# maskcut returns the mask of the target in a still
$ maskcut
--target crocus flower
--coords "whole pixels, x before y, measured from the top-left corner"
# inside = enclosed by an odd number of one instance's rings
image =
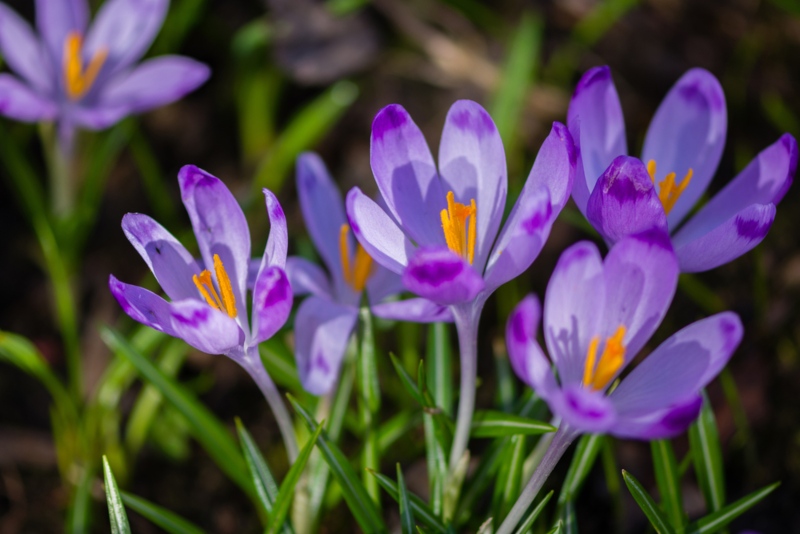
[[[275,196],[265,188],[266,206],[271,226],[266,246],[252,291],[251,317],[248,321],[247,280],[251,246],[248,225],[240,206],[221,180],[193,166],[184,166],[178,177],[183,202],[188,212],[201,255],[201,259],[194,259],[184,246],[156,221],[144,214],[130,213],[124,216],[122,226],[126,236],[148,265],[169,301],[143,288],[121,282],[110,274],[109,288],[127,314],[136,321],[183,340],[194,348],[209,354],[222,354],[237,362],[254,378],[270,404],[281,429],[290,457],[296,456],[296,445],[290,417],[276,388],[263,366],[258,351],[258,344],[274,335],[288,319],[293,301],[289,280],[284,271],[288,240],[285,216]]]
[[[356,188],[347,195],[347,212],[353,233],[369,255],[388,269],[400,275],[406,289],[437,304],[449,305],[458,331],[461,354],[461,385],[458,418],[450,461],[452,467],[466,448],[473,408],[477,358],[477,327],[484,302],[494,290],[529,267],[542,248],[555,218],[569,198],[577,156],[566,126],[556,123],[541,148],[523,189],[501,230],[506,201],[507,175],[503,145],[494,123],[486,111],[473,101],[457,101],[448,112],[439,149],[438,170],[424,137],[407,112],[399,105],[388,106],[379,113],[373,122],[371,143],[371,164],[386,210]]]
[[[62,138],[68,139],[74,128],[103,129],[131,114],[144,111],[175,101],[204,83],[209,75],[208,67],[189,58],[180,56],[165,56],[136,63],[147,50],[161,27],[168,8],[168,0],[108,0],[101,7],[93,23],[89,25],[89,6],[87,0],[36,0],[36,22],[38,37],[22,18],[5,4],[0,3],[0,52],[16,75],[0,73],[0,114],[25,122],[58,121]]]
[[[693,323],[671,336],[617,383],[618,379],[650,338],[663,319],[676,289],[679,267],[667,235],[656,229],[644,233],[619,239],[603,261],[594,243],[581,242],[567,249],[560,258],[547,287],[544,306],[544,340],[550,357],[549,361],[536,339],[541,312],[538,300],[529,295],[513,311],[508,322],[506,335],[509,357],[515,373],[547,402],[554,415],[561,418],[561,425],[519,502],[514,507],[508,517],[520,517],[571,441],[580,433],[608,433],[616,436],[648,440],[672,437],[684,431],[698,415],[702,402],[700,392],[725,366],[742,337],[742,325],[736,313],[724,312]],[[512,518],[497,531],[507,533],[515,524]],[[550,363],[557,369],[557,380]]]
[[[727,119],[724,93],[716,77],[702,69],[692,69],[681,77],[663,100],[651,122],[644,141],[641,161],[627,156],[625,127],[619,98],[607,67],[597,67],[586,72],[576,87],[568,112],[568,125],[581,155],[572,196],[581,211],[609,243],[652,226],[668,230],[683,273],[705,271],[733,260],[756,246],[766,235],[775,217],[776,206],[790,187],[797,164],[797,143],[789,133],[765,149],[704,206],[684,222],[707,188],[718,166],[725,142]]]
[[[320,158],[315,153],[304,153],[297,160],[297,188],[300,204],[308,232],[327,269],[327,273],[319,266],[301,257],[290,257],[287,261],[287,271],[294,294],[311,294],[300,306],[295,319],[296,359],[301,382],[306,390],[315,395],[328,394],[336,381],[350,337],[356,325],[363,293],[366,292],[374,314],[386,318],[427,322],[452,320],[448,309],[424,299],[411,299],[381,303],[384,298],[401,292],[403,288],[398,275],[374,262],[364,249],[353,237],[346,219],[343,198]]]

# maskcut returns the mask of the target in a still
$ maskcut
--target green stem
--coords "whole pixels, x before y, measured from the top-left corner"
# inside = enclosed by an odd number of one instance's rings
[[[453,307],[453,313],[459,340],[460,360],[460,393],[456,423],[449,463],[449,467],[452,472],[467,449],[475,402],[477,371],[477,329],[481,306],[477,306],[466,308]]]

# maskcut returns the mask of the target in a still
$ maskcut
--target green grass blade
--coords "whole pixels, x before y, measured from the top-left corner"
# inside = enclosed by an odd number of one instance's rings
[[[683,510],[679,476],[677,462],[670,440],[655,440],[650,442],[656,480],[664,510],[670,523],[675,529],[679,529],[685,525],[686,517]]]
[[[515,502],[519,494],[522,481],[522,473],[525,456],[525,435],[513,435],[503,455],[504,459],[495,482],[495,487],[493,501],[493,517],[497,525],[501,524]]]
[[[706,501],[706,505],[710,513],[721,509],[725,502],[722,454],[714,413],[707,396],[703,394],[703,406],[696,422],[690,427],[689,436],[691,450],[696,476]]]
[[[360,424],[363,432],[362,439],[364,445],[362,451],[362,481],[366,489],[376,506],[380,509],[380,489],[374,477],[370,476],[367,469],[380,469],[380,453],[375,425],[375,420],[380,407],[380,388],[375,350],[374,330],[372,316],[368,306],[363,306],[359,312],[358,353],[357,361],[358,405]]]
[[[201,534],[205,531],[187,520],[164,508],[156,505],[142,498],[123,491],[120,493],[123,503],[129,508],[138,513],[165,531],[170,534]]]
[[[623,478],[631,494],[658,534],[670,534],[675,532],[669,522],[667,518],[649,494],[644,489],[634,476],[624,470],[622,472]]]
[[[425,406],[426,402],[416,383],[411,376],[405,369],[402,363],[394,354],[390,353],[390,359],[400,379],[401,383],[406,390],[421,406]]]
[[[601,449],[604,436],[599,434],[590,434],[588,435],[583,435],[580,439],[563,484],[557,501],[560,509],[569,500],[575,499],[585,479],[588,475]]]
[[[486,410],[475,412],[471,427],[471,436],[479,438],[488,437],[500,437],[510,435],[537,435],[550,432],[555,432],[557,428],[547,423],[503,412]]]
[[[436,532],[442,534],[447,533],[448,529],[431,509],[426,505],[422,499],[412,493],[408,493],[410,507],[415,517],[422,523]],[[372,472],[372,475],[376,477],[380,485],[395,501],[399,502],[399,492],[396,483],[386,476],[376,472]]]
[[[403,534],[414,534],[415,528],[415,523],[412,509],[410,505],[408,493],[403,476],[401,467],[399,463],[397,463],[396,468],[398,484],[399,504],[399,510],[401,521],[401,526]]]
[[[106,457],[103,455],[103,466],[105,487],[105,491],[108,508],[112,534],[130,534],[131,530],[119,490]]]
[[[279,491],[278,487],[266,461],[260,452],[254,440],[250,434],[246,429],[239,418],[236,418],[236,425],[245,462],[251,475],[256,492],[263,509],[267,514],[271,513]]]
[[[445,323],[434,323],[428,327],[427,364],[428,388],[432,393],[435,404],[447,414],[451,413],[453,401],[453,391],[452,376],[453,376],[451,343],[448,337],[449,324]]]
[[[762,500],[779,486],[781,483],[775,483],[738,500],[723,508],[689,525],[687,532],[689,534],[708,534],[718,532],[740,515]]]
[[[526,534],[532,529],[533,525],[547,504],[551,499],[555,491],[551,490],[536,506],[528,515],[517,529],[514,534]]]

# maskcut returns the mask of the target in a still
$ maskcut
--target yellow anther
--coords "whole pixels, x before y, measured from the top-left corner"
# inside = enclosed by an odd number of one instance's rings
[[[469,206],[456,202],[452,190],[447,195],[447,208],[442,210],[440,214],[445,239],[449,249],[467,259],[469,263],[473,264],[476,239],[477,210],[475,201],[473,198]]]
[[[354,262],[351,267],[348,234],[350,230],[349,225],[345,223],[340,228],[340,237],[339,241],[342,270],[345,281],[357,292],[363,291],[372,272],[373,260],[361,245],[357,243]]]
[[[625,326],[621,325],[617,329],[614,335],[606,339],[604,350],[597,362],[597,352],[600,340],[599,336],[593,337],[590,342],[585,363],[583,381],[584,387],[590,387],[597,391],[604,389],[624,363],[626,350],[623,340],[626,332]]]
[[[198,275],[193,275],[193,280],[201,295],[210,306],[217,310],[226,312],[230,318],[237,318],[237,311],[231,281],[218,254],[214,254],[213,258],[214,268],[220,291],[218,293],[215,287],[209,270],[204,270]]]
[[[78,100],[88,92],[95,80],[108,56],[108,48],[101,48],[94,54],[85,70],[82,57],[83,38],[79,32],[69,32],[65,42],[63,63],[65,91],[71,100]]]
[[[668,173],[665,178],[658,183],[659,190],[658,195],[666,214],[670,213],[679,198],[689,184],[693,175],[693,171],[690,167],[680,184],[676,184],[675,180],[676,176],[675,172]],[[653,183],[656,184],[656,161],[650,160],[647,164],[647,169]]]

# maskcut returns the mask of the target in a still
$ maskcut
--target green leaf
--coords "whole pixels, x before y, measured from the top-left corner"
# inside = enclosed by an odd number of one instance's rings
[[[662,534],[670,534],[674,532],[667,518],[649,494],[644,489],[634,476],[622,469],[622,476],[632,496],[644,513],[657,533]]]
[[[131,531],[121,496],[112,472],[106,457],[103,455],[103,466],[105,487],[105,491],[108,508],[112,534],[130,534]]]
[[[500,525],[518,498],[522,479],[522,471],[525,458],[525,445],[526,441],[524,435],[513,435],[510,440],[503,454],[504,460],[501,464],[499,472],[496,478],[493,500],[493,517]]]
[[[284,523],[286,517],[288,513],[296,485],[300,478],[321,433],[324,427],[319,425],[294,462],[281,485],[280,489],[274,503],[274,507],[267,530],[268,534],[276,534]]]
[[[530,531],[534,523],[554,494],[552,489],[536,506],[528,515],[517,529],[515,534],[524,534]]]
[[[451,345],[448,338],[448,331],[449,325],[445,323],[434,323],[428,327],[427,362],[428,388],[432,393],[435,404],[447,414],[451,413],[453,401],[453,389],[452,378],[453,374]]]
[[[670,523],[675,529],[679,529],[685,524],[686,520],[682,504],[682,500],[677,462],[670,440],[655,440],[650,442],[656,480],[664,510]]]
[[[170,534],[201,534],[205,531],[187,520],[164,508],[156,505],[142,498],[126,492],[120,492],[124,504]]]
[[[275,383],[293,391],[303,391],[297,370],[293,351],[288,347],[283,339],[279,336],[274,336],[259,345],[260,356],[266,370]]]
[[[410,505],[409,498],[404,480],[400,463],[396,463],[396,468],[398,484],[399,502],[399,511],[401,519],[401,525],[403,534],[413,534],[415,530],[415,523],[412,509]]]
[[[604,436],[600,434],[590,434],[581,436],[560,492],[558,500],[559,509],[569,500],[573,500],[577,497],[579,490],[594,464],[597,457],[602,447]]]
[[[334,443],[330,441],[323,430],[318,439],[317,446],[331,469],[332,473],[341,487],[343,495],[351,512],[365,533],[385,532],[387,529],[379,513],[369,495],[353,469],[350,461]],[[318,425],[308,413],[291,395],[287,395],[291,404],[304,421],[310,432],[316,432]]]
[[[271,513],[279,491],[276,483],[267,463],[260,452],[254,440],[250,434],[246,429],[238,417],[235,420],[245,462],[251,475],[256,492],[263,509],[267,514]]]
[[[575,510],[574,501],[570,499],[565,502],[561,512],[561,519],[563,523],[563,530],[564,534],[578,534],[577,518]]]
[[[412,493],[408,493],[410,507],[415,518],[430,528],[439,533],[443,534],[448,532],[448,529],[425,503],[422,499]],[[376,477],[381,487],[397,502],[399,502],[399,492],[397,486],[394,481],[382,474],[372,471],[372,475]]]
[[[469,466],[470,454],[469,450],[466,450],[453,468],[445,482],[444,493],[443,512],[442,517],[445,523],[449,523],[454,516],[460,499],[461,491]]]
[[[359,310],[359,352],[357,360],[358,368],[357,374],[361,399],[365,402],[367,407],[372,414],[376,414],[379,410],[381,397],[376,358],[373,322],[369,307],[364,306]]]
[[[774,483],[726,506],[689,525],[687,529],[687,534],[707,534],[718,532],[736,518],[762,500],[780,485],[780,483]]]
[[[547,534],[563,534],[564,530],[564,524],[563,520],[559,519],[556,524],[552,529],[547,532]]]
[[[402,363],[394,354],[390,353],[390,359],[400,379],[401,383],[408,393],[422,406],[426,406],[426,402],[415,382],[408,372],[404,368]]]
[[[471,426],[471,436],[480,438],[483,437],[500,437],[510,435],[536,435],[551,432],[555,432],[557,428],[547,423],[503,412],[486,410],[488,411],[476,411]]]
[[[485,451],[480,455],[478,465],[471,479],[466,485],[466,490],[462,492],[462,497],[459,504],[459,508],[455,517],[455,524],[460,525],[466,523],[474,513],[474,509],[480,504],[486,490],[494,481],[494,476],[503,460],[503,453],[511,437],[505,437],[493,441]]]
[[[689,429],[690,446],[696,475],[710,513],[721,509],[725,502],[722,454],[714,413],[709,401],[704,391],[703,396],[703,406],[697,420]]]

